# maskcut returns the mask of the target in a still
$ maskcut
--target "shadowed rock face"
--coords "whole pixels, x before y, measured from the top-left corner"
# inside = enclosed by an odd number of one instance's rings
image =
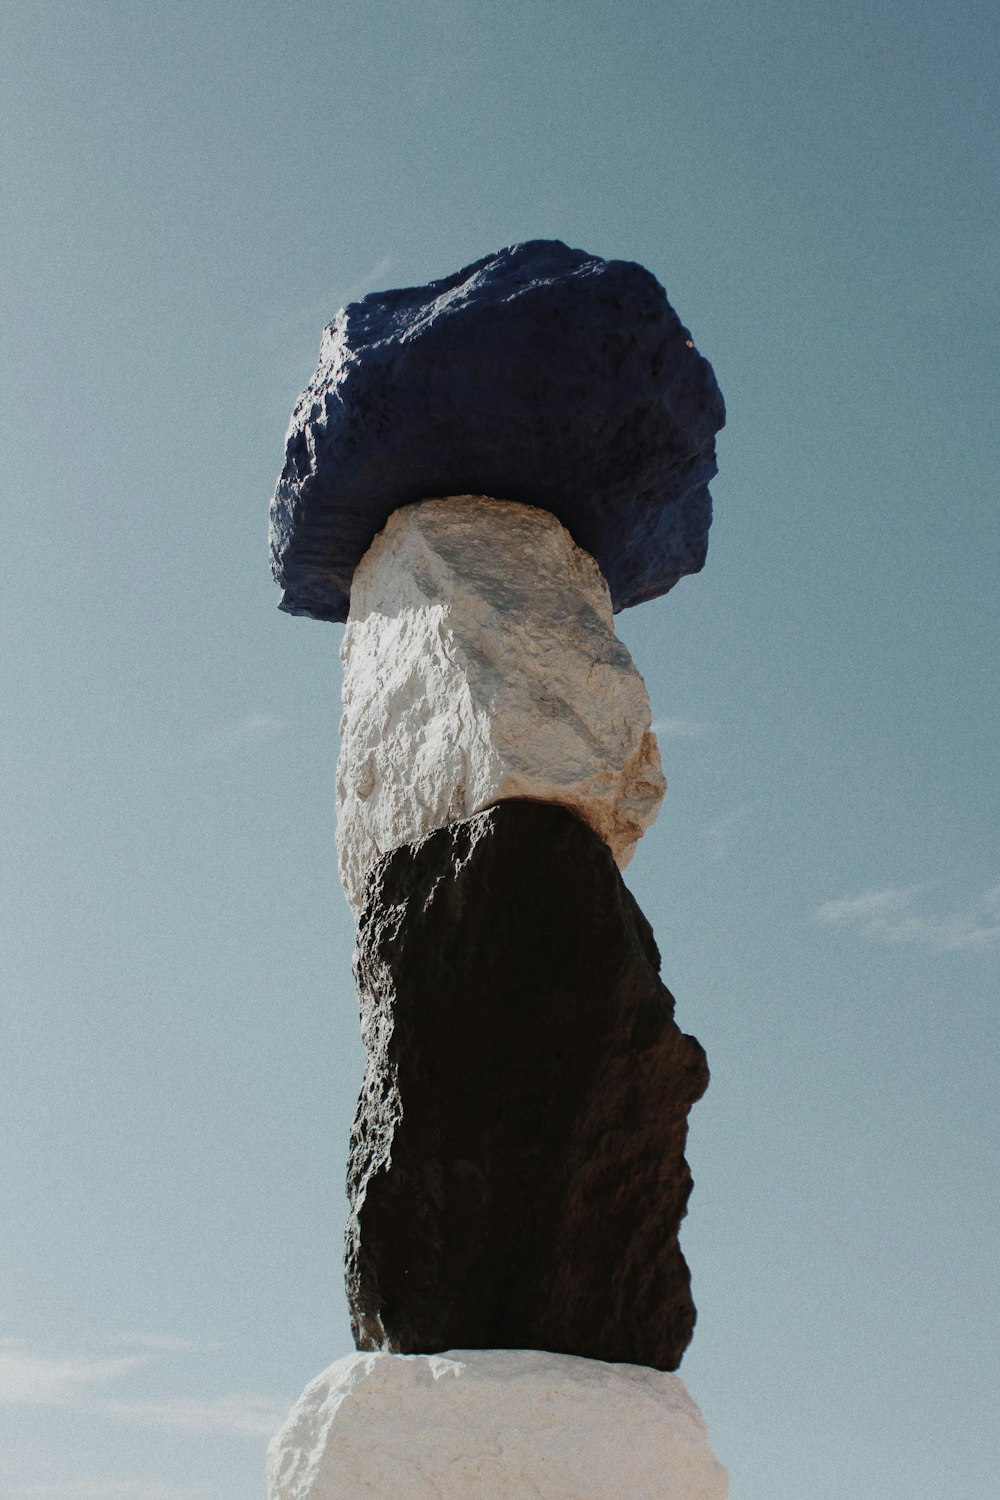
[[[676,1239],[692,1183],[684,1154],[687,1110],[706,1088],[708,1075],[702,1047],[674,1025],[672,998],[658,978],[659,959],[651,930],[622,882],[606,844],[569,811],[541,803],[509,801],[385,856],[372,870],[358,932],[357,976],[368,1065],[351,1143],[348,1177],[347,1287],[358,1348],[427,1354],[453,1348],[535,1348],[669,1370],[678,1366],[695,1321],[688,1271]]]
[[[551,510],[597,562],[608,583],[616,611],[664,593],[682,576],[702,568],[712,513],[707,484],[716,472],[714,435],[724,423],[724,405],[710,365],[697,351],[654,276],[636,263],[604,260],[555,241],[532,241],[496,253],[428,286],[372,294],[342,310],[323,336],[319,366],[292,415],[283,470],[271,508],[272,563],[285,611],[332,620],[346,620],[353,570],[392,510],[432,496],[486,494]]]

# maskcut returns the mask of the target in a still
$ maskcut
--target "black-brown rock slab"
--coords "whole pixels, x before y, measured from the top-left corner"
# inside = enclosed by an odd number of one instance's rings
[[[382,857],[371,873],[359,926],[356,971],[368,1064],[351,1141],[346,1276],[355,1340],[360,1349],[426,1354],[456,1348],[531,1348],[671,1370],[677,1367],[692,1334],[696,1314],[678,1234],[692,1184],[684,1154],[688,1111],[708,1084],[703,1048],[674,1024],[674,1000],[659,978],[659,957],[653,936],[602,840],[566,809],[538,802],[507,801]]]

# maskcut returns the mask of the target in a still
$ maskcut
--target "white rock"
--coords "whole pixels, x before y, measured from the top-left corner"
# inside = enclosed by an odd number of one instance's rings
[[[568,805],[607,842],[622,869],[659,809],[665,789],[645,686],[625,646],[615,636],[609,591],[595,562],[545,510],[481,497],[463,496],[406,506],[393,514],[356,569],[342,649],[344,707],[337,778],[338,843],[341,877],[351,906],[360,907],[365,876],[379,855],[506,798],[530,798]]]
[[[702,1415],[678,1377],[643,1367],[606,1363],[535,1351],[452,1351],[439,1357],[357,1353],[337,1362],[308,1386],[268,1450],[268,1500],[468,1500],[726,1500],[727,1473],[712,1455]]]

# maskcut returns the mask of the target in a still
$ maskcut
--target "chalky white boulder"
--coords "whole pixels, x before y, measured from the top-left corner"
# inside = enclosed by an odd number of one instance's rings
[[[351,906],[360,909],[366,873],[381,855],[504,799],[525,798],[567,805],[606,841],[622,869],[658,811],[665,789],[645,685],[624,645],[615,637],[610,592],[595,562],[546,510],[478,496],[458,496],[406,506],[393,514],[356,569],[341,654],[344,668],[343,713],[337,779],[337,827],[341,878]]]
[[[453,1351],[436,1357],[357,1353],[337,1362],[308,1386],[268,1453],[269,1500],[382,1500],[396,1496],[411,1500],[623,1500],[726,1500],[727,1474],[711,1453],[702,1415],[677,1376],[637,1366],[611,1364],[530,1350]]]

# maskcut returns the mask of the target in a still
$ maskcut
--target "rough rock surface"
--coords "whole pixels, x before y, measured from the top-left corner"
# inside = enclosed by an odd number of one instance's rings
[[[412,1358],[381,1354],[353,1355],[337,1362],[309,1385],[268,1450],[269,1500],[526,1500],[623,1500],[727,1500],[727,1474],[711,1453],[703,1417],[677,1376],[626,1365],[607,1364],[527,1350],[453,1351],[444,1357]]]
[[[404,1353],[433,1353],[450,1348],[534,1348],[665,1369],[676,1368],[691,1337],[695,1313],[677,1234],[692,1183],[684,1152],[687,1112],[708,1083],[703,1049],[673,1023],[673,999],[658,978],[659,958],[651,930],[625,887],[605,843],[568,810],[539,803],[509,801],[386,855],[371,871],[359,925],[356,970],[368,1063],[351,1140],[346,1278],[357,1347]]]
[[[486,494],[550,509],[601,566],[617,610],[661,594],[704,563],[712,507],[707,486],[716,471],[714,436],[724,422],[724,405],[710,364],[698,353],[656,279],[638,264],[594,257],[553,240],[511,246],[426,286],[375,293],[344,308],[323,335],[318,368],[295,408],[287,437],[285,465],[270,509],[272,560],[285,611],[344,621],[354,568],[393,510],[434,495]]]
[[[337,780],[337,838],[343,886],[355,911],[360,907],[365,875],[381,854],[504,799],[529,798],[569,805],[607,842],[622,869],[659,809],[665,789],[645,687],[626,647],[615,636],[609,593],[597,567],[549,512],[472,496],[428,501],[396,511],[357,568],[342,649],[344,706]]]

